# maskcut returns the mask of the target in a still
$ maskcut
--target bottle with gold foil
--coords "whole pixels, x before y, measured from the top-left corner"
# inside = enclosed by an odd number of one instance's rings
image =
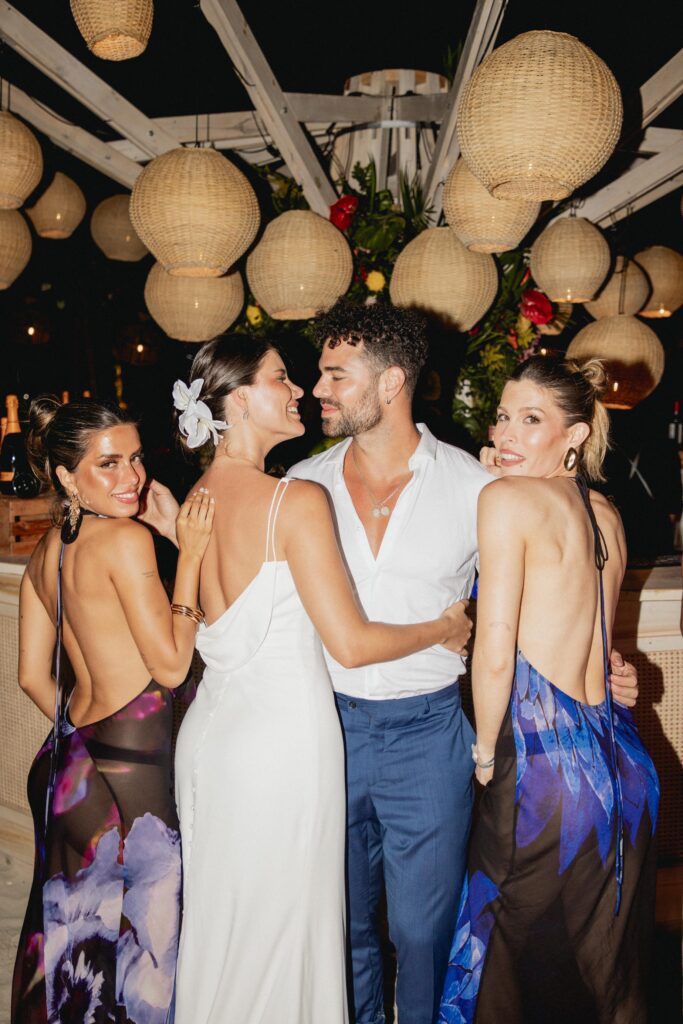
[[[7,416],[2,416],[0,419],[0,450],[2,446],[2,442],[6,431],[7,421]]]
[[[11,394],[6,397],[7,423],[0,451],[0,493],[24,498],[36,496],[40,489],[40,484],[31,471],[26,456],[18,414],[18,396]]]

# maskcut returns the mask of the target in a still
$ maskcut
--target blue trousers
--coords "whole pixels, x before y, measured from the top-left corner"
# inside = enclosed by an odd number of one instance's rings
[[[472,729],[462,710],[457,683],[428,696],[376,701],[336,695],[346,745],[348,802],[347,864],[349,903],[349,932],[353,978],[353,998],[356,1024],[378,1024],[384,1020],[382,958],[377,927],[377,916],[383,882],[386,892],[390,937],[396,949],[398,966],[397,997],[399,1024],[433,1024],[439,1007],[465,867],[472,803]]]

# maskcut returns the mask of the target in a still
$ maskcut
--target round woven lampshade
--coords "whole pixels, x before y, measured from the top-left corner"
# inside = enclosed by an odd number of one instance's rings
[[[96,244],[109,259],[130,262],[139,261],[148,251],[140,240],[131,222],[129,212],[130,195],[118,194],[103,200],[96,208],[92,216],[90,226],[92,236]]]
[[[31,232],[24,218],[18,211],[0,209],[0,290],[7,289],[21,273],[29,261],[32,249]]]
[[[458,113],[458,137],[463,157],[474,174],[495,197],[533,201],[558,200],[566,197],[597,173],[613,152],[621,130],[623,110],[619,88],[608,66],[579,40],[568,34],[542,30],[523,33],[493,51],[479,66],[465,88]]]
[[[498,287],[498,274],[493,256],[468,251],[449,227],[425,229],[403,249],[396,261],[390,283],[390,293],[393,303],[400,307],[415,307],[437,316],[459,331],[469,330],[484,315],[494,300]]]
[[[608,272],[611,260],[609,247],[602,233],[589,221],[583,218],[566,217],[554,221],[538,236],[531,249],[530,269],[537,286],[554,302],[586,302],[591,300],[602,284]]]
[[[24,123],[16,118],[8,111],[0,111],[0,209],[18,209],[39,183],[43,172],[43,161],[41,148],[36,138]]]
[[[640,316],[651,318],[670,317],[683,303],[683,256],[676,251],[664,246],[652,246],[636,254],[635,259],[646,272],[652,287],[652,291],[644,308],[640,310]]]
[[[650,292],[650,284],[643,270],[632,260],[618,256],[615,262],[615,269],[595,299],[585,304],[586,310],[595,320],[620,314],[633,315],[642,309]]]
[[[654,390],[663,375],[665,358],[661,343],[653,330],[632,315],[618,315],[600,319],[584,327],[574,338],[567,349],[567,357],[581,362],[591,358],[599,358],[605,362],[608,375],[608,392],[603,401],[609,408],[630,409]]]
[[[347,240],[337,228],[319,215],[310,211],[292,210],[282,214],[268,224],[261,240],[247,260],[247,279],[257,302],[275,319],[308,319],[330,308],[349,288],[353,271],[353,259]]]
[[[566,327],[572,315],[573,307],[573,303],[557,302],[556,314],[553,320],[546,324],[538,325],[539,333],[544,335],[555,336],[559,335]]]
[[[170,274],[191,277],[220,277],[247,249],[256,235],[260,219],[256,196],[245,176],[215,149],[178,148],[153,159],[136,179],[130,202],[130,218],[141,240]]]
[[[151,31],[153,15],[153,0],[71,0],[70,5],[76,24],[88,47],[95,55],[103,59],[118,61],[138,56],[145,50]]]
[[[85,197],[76,183],[58,170],[54,177],[36,204],[26,211],[32,221],[37,234],[42,238],[69,238],[74,232],[85,216]]]
[[[186,342],[202,342],[210,340],[227,330],[237,317],[244,303],[244,290],[240,272],[234,271],[221,278],[183,278],[168,274],[159,263],[155,263],[147,278],[144,294],[146,305],[152,317],[169,337]]]
[[[471,251],[489,253],[506,251],[517,247],[536,220],[540,207],[540,203],[494,198],[468,168],[464,160],[460,159],[454,166],[445,183],[442,197],[444,213],[447,222],[464,245]]]

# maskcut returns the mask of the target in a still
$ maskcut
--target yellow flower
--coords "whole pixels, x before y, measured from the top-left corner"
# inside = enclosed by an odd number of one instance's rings
[[[263,321],[262,311],[258,305],[248,305],[246,308],[246,316],[250,324],[255,327],[260,326]]]
[[[365,282],[368,289],[373,292],[378,292],[383,290],[386,284],[386,279],[382,272],[374,270],[368,274]]]

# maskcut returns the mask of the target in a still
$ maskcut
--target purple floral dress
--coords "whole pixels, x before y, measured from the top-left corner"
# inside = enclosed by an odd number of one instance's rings
[[[15,967],[12,997],[12,1024],[163,1024],[171,1020],[180,908],[181,860],[177,815],[171,789],[172,694],[152,680],[141,694],[117,712],[93,724],[75,728],[62,711],[56,728],[38,753],[30,771],[28,787],[36,834],[35,872]]]

